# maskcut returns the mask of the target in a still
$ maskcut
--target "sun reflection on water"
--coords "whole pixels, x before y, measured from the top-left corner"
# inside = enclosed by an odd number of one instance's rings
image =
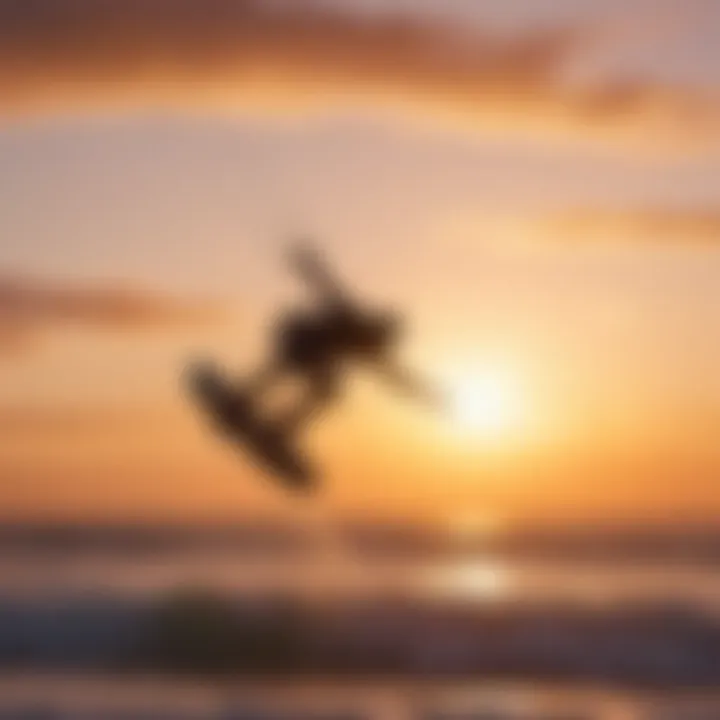
[[[512,574],[509,569],[494,561],[476,560],[469,562],[436,568],[424,575],[424,588],[428,593],[461,599],[495,600],[507,597],[513,589],[513,581]]]

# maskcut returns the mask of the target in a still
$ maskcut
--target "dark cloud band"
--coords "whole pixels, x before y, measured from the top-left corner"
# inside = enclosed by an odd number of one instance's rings
[[[587,135],[625,133],[642,136],[655,126],[690,139],[715,135],[719,123],[715,102],[685,89],[613,78],[583,86],[566,82],[566,72],[584,53],[595,33],[582,28],[530,31],[511,37],[478,30],[466,33],[457,28],[322,9],[302,0],[280,3],[255,0],[0,0],[0,113],[58,110],[66,106],[146,105],[173,103],[206,107],[331,107],[362,102],[384,104],[416,114],[444,114],[471,127],[574,131]]]

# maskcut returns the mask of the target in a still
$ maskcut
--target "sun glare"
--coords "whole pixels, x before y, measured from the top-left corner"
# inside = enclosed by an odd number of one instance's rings
[[[493,562],[483,560],[466,563],[456,564],[451,567],[437,568],[426,576],[428,588],[435,593],[447,596],[480,600],[498,598],[508,593],[511,588],[511,578],[508,572],[501,566]]]
[[[453,384],[452,393],[453,415],[458,427],[480,436],[498,436],[509,431],[520,422],[521,408],[519,392],[516,381],[507,372],[489,371],[470,373],[459,376]]]

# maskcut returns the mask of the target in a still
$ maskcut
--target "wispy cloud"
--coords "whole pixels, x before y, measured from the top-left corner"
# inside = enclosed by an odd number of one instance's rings
[[[673,208],[656,206],[624,209],[580,208],[556,214],[540,220],[539,224],[544,232],[563,241],[570,239],[580,242],[593,240],[653,243],[716,244],[720,247],[720,207]]]
[[[160,422],[160,415],[156,412],[133,409],[113,409],[105,407],[70,407],[61,405],[56,407],[46,406],[20,406],[0,407],[0,436],[5,444],[9,439],[15,441],[21,438],[42,440],[48,437],[77,437],[82,439],[89,435],[102,434],[141,427],[144,429]]]
[[[106,284],[73,284],[6,275],[0,277],[0,352],[7,355],[28,349],[44,331],[72,325],[91,330],[115,331],[164,330],[203,327],[224,317],[221,309],[213,303],[170,297],[140,289],[127,287],[113,287]]]
[[[0,0],[0,112],[7,114],[84,106],[176,104],[199,107],[327,108],[366,103],[406,110],[411,117],[435,115],[475,128],[495,127],[506,131],[579,133],[591,137],[646,137],[650,129],[665,130],[685,141],[715,139],[720,123],[717,101],[697,91],[650,81],[611,77],[584,82],[570,82],[569,73],[599,35],[606,42],[607,28],[574,27],[530,30],[511,36],[411,20],[353,14],[321,7],[302,1],[281,3],[258,0],[125,0],[113,3],[95,0]]]

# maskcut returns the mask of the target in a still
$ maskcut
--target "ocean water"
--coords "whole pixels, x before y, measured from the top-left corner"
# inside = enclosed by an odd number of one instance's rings
[[[144,598],[180,587],[207,587],[240,597],[279,590],[323,597],[384,597],[462,599],[465,604],[518,606],[549,601],[571,601],[581,607],[603,608],[644,603],[687,609],[720,618],[720,566],[712,563],[582,561],[510,560],[488,554],[436,559],[356,558],[341,553],[262,556],[228,549],[193,549],[150,554],[114,553],[89,548],[81,553],[46,550],[4,551],[0,554],[0,594],[6,598],[17,597],[50,601],[55,597]],[[57,672],[41,673],[30,668],[22,673],[8,669],[0,674],[0,718],[22,718],[26,720],[155,719],[332,720],[567,720],[720,720],[720,690],[684,688],[682,682],[648,688],[557,680],[554,684],[530,675],[505,683],[479,675],[469,682],[353,677],[261,681],[238,677],[212,682],[141,676]],[[635,650],[651,658],[652,647]]]
[[[557,600],[604,606],[614,603],[643,602],[680,605],[711,613],[720,612],[720,565],[659,562],[652,563],[509,561],[488,555],[434,560],[352,560],[342,557],[250,557],[230,551],[197,552],[189,551],[150,556],[118,556],[90,552],[81,554],[5,553],[0,556],[0,595],[11,596],[18,593],[44,595],[102,592],[121,596],[153,594],[182,586],[200,586],[237,594],[278,591],[327,595],[338,593],[362,596],[387,594],[476,601],[517,602]]]

